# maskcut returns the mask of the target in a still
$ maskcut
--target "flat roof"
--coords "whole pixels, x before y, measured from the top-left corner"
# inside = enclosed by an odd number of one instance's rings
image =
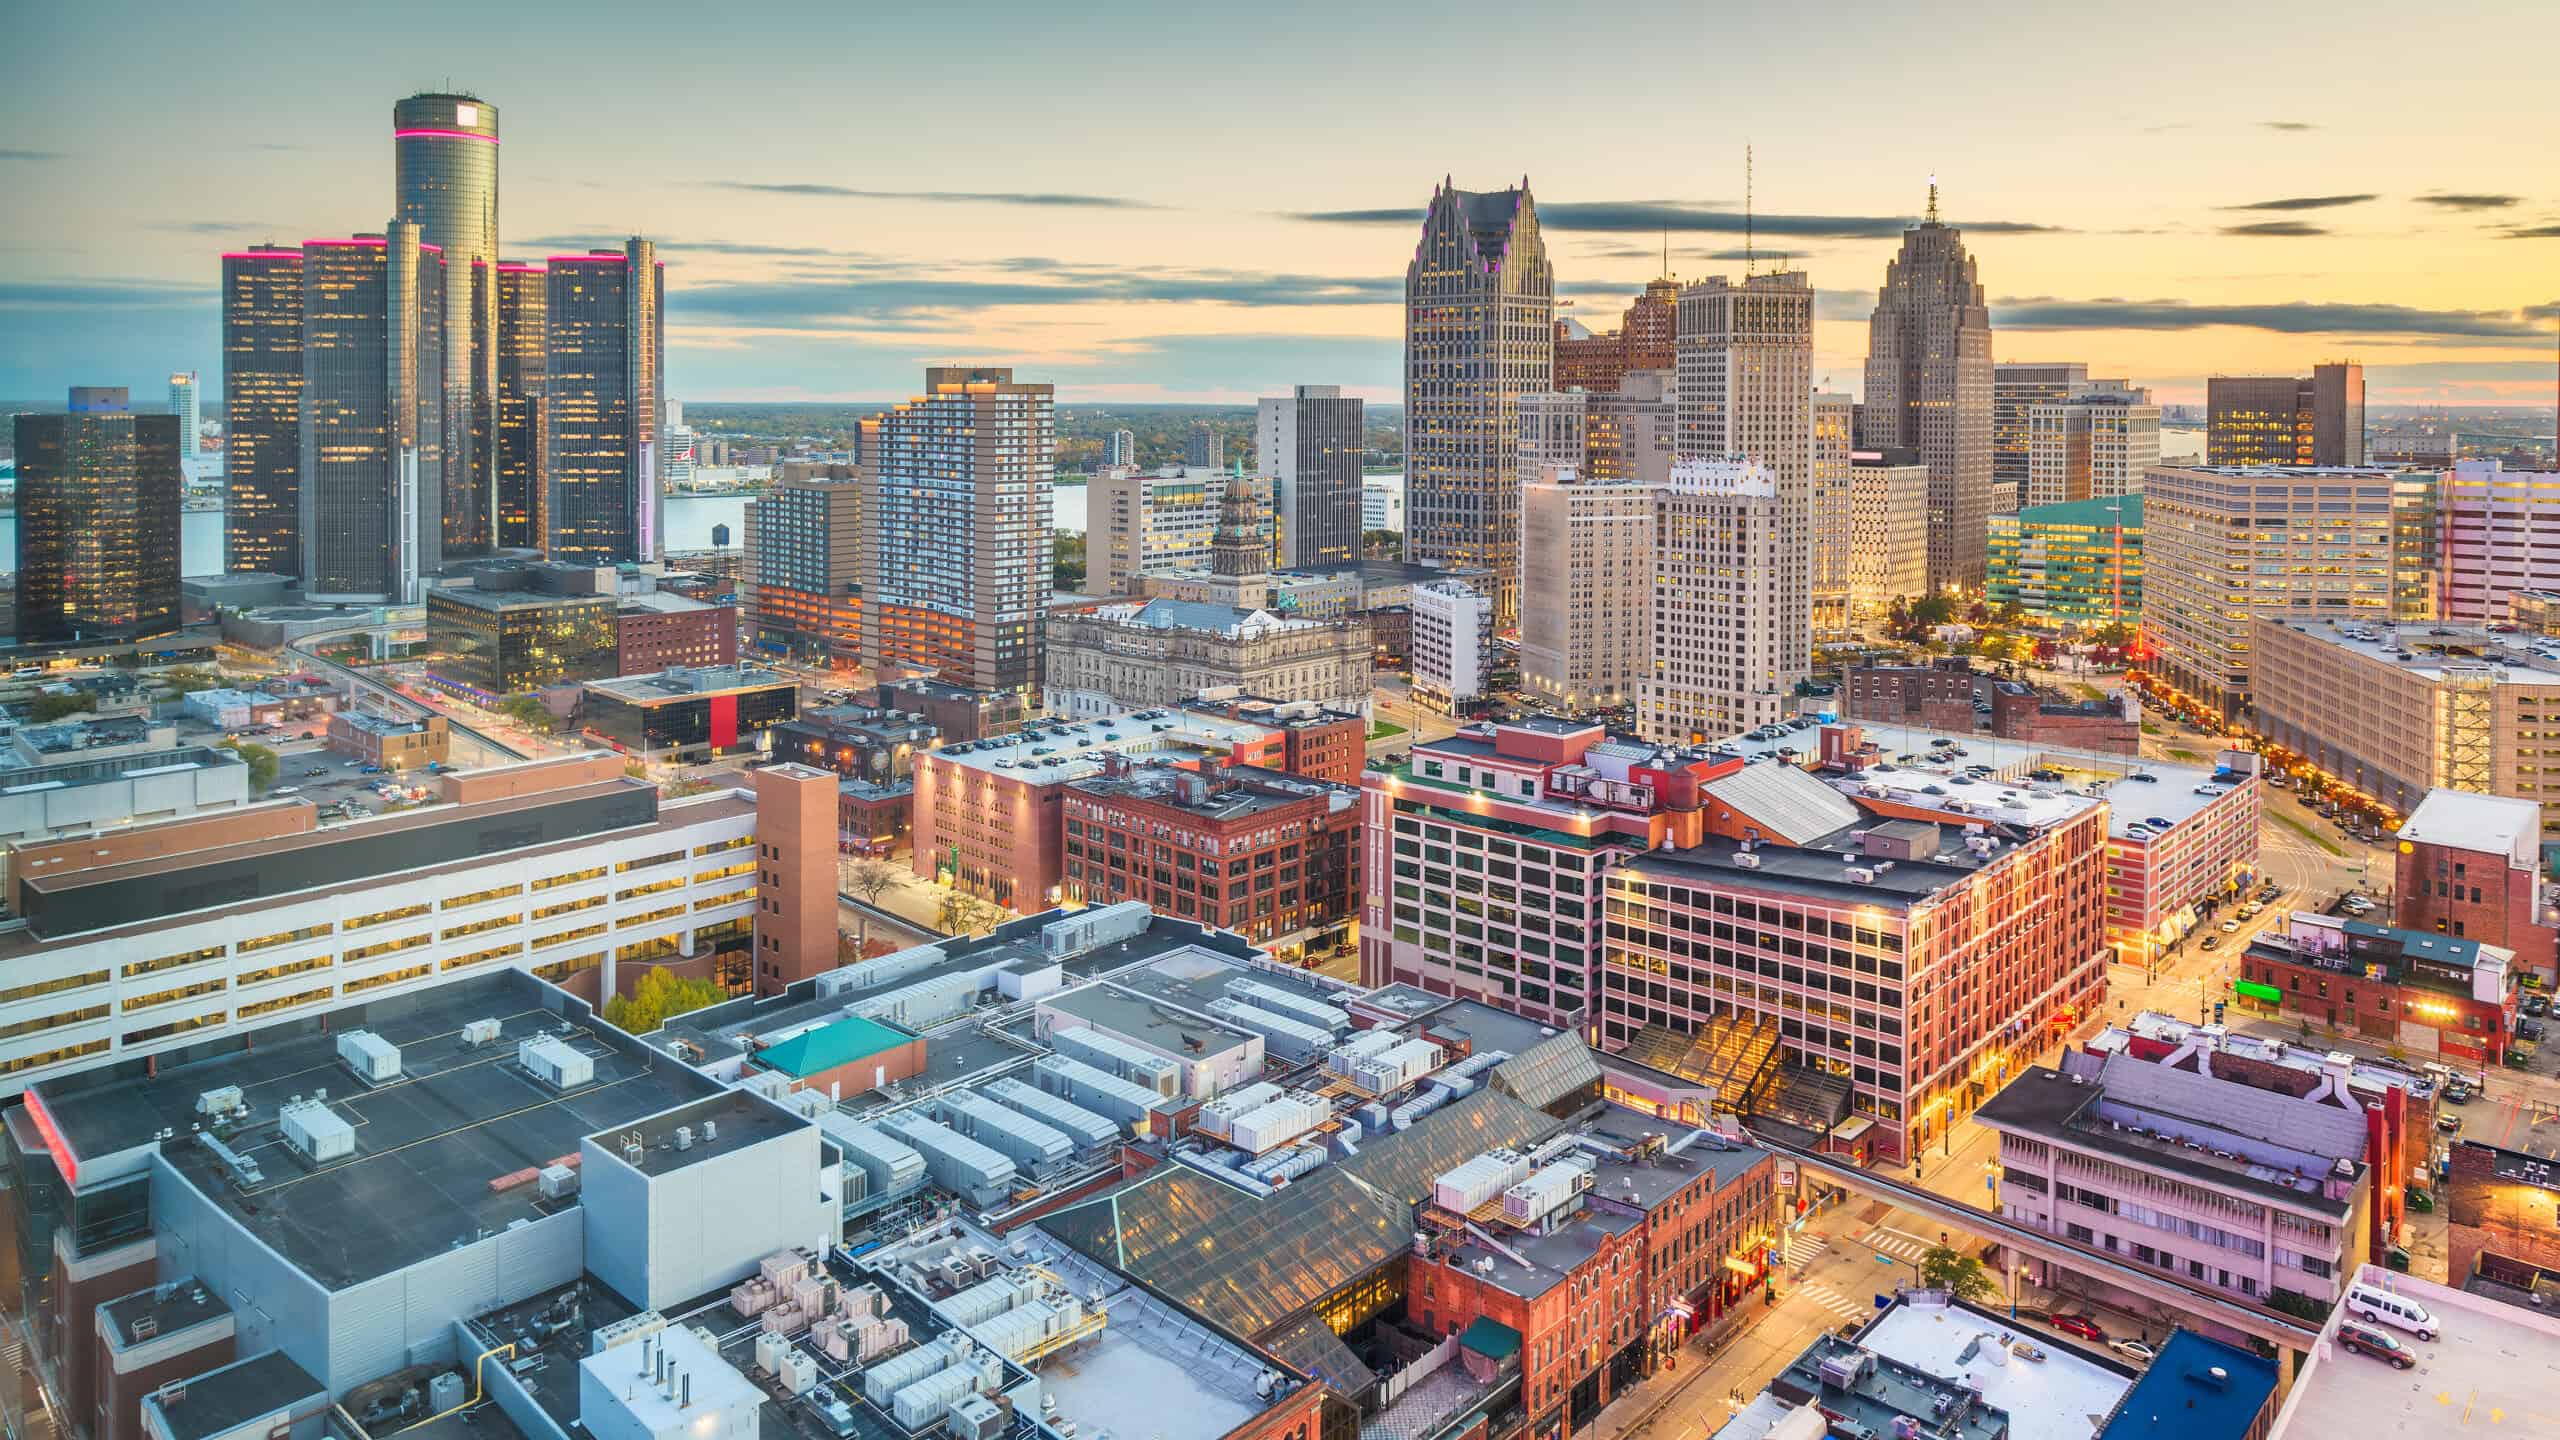
[[[806,1121],[741,1089],[706,1096],[614,1128],[593,1138],[616,1158],[631,1163],[621,1147],[624,1138],[636,1134],[642,1142],[641,1159],[632,1167],[647,1175],[661,1176],[765,1142],[776,1137],[806,1127]],[[677,1131],[691,1130],[690,1143],[679,1145]]]
[[[460,584],[431,590],[428,597],[474,609],[495,612],[513,609],[549,608],[573,606],[614,606],[623,598],[612,592],[558,594],[504,589],[487,589]]]
[[[2541,840],[2541,807],[2536,801],[2438,788],[2427,793],[2396,834],[2398,840],[2507,855],[2520,865],[2530,865]]]
[[[1588,1208],[1544,1234],[1506,1233],[1500,1237],[1500,1248],[1460,1236],[1443,1245],[1449,1263],[1466,1270],[1473,1279],[1525,1299],[1534,1299],[1563,1284],[1610,1241],[1638,1227],[1640,1220],[1606,1210]]]
[[[630,594],[620,594],[609,598],[617,599],[619,611],[647,611],[665,614],[704,613],[733,607],[717,606],[670,591],[653,590]]]
[[[876,1020],[848,1014],[756,1051],[756,1064],[801,1079],[905,1045],[915,1037]]]
[[[1625,872],[1671,883],[1707,883],[1797,894],[1820,899],[1897,908],[1917,906],[1980,871],[1983,866],[1948,860],[1949,852],[1972,859],[1962,845],[1963,833],[1950,827],[1942,837],[1939,859],[1902,860],[1883,870],[1855,849],[1759,845],[1746,853],[1739,841],[1710,836],[1696,846],[1643,853],[1625,866]],[[1873,875],[1871,884],[1850,879],[1851,870],[1863,870]],[[1831,838],[1845,845],[1845,833]],[[1756,864],[1741,863],[1746,854]]]
[[[2265,619],[2261,623],[2281,627],[2313,641],[2345,651],[2373,664],[2388,666],[2429,682],[2442,682],[2452,667],[2478,668],[2497,684],[2560,685],[2560,643],[2539,636],[2493,632],[2482,627],[2414,624],[2396,626],[2380,620],[2334,626],[2309,621]]]
[[[752,690],[797,689],[798,680],[782,672],[738,666],[673,669],[646,675],[589,680],[583,688],[630,704],[660,704]]]
[[[105,1317],[109,1344],[120,1349],[175,1334],[231,1314],[231,1307],[218,1293],[189,1277],[110,1300],[100,1307]]]
[[[2545,1437],[2560,1435],[2560,1419],[2553,1404],[2555,1356],[2560,1356],[2560,1319],[2367,1264],[2357,1271],[2352,1282],[2385,1288],[2414,1300],[2437,1317],[2441,1333],[2432,1342],[2396,1328],[2380,1327],[2417,1356],[2417,1367],[2407,1372],[2342,1349],[2335,1341],[2340,1325],[2351,1322],[2343,1308],[2332,1313],[2311,1353],[2302,1363],[2268,1440],[2330,1440],[2343,1436],[2432,1440],[2477,1429],[2504,1436]]]
[[[1079,1018],[1110,1034],[1140,1042],[1173,1056],[1222,1054],[1251,1045],[1253,1034],[1195,1015],[1173,1010],[1149,996],[1106,983],[1082,987],[1045,998],[1041,1003],[1048,1008]]]
[[[2003,1440],[2012,1418],[1995,1406],[1969,1402],[1951,1383],[1954,1377],[1939,1376],[1830,1333],[1821,1334],[1772,1378],[1768,1387],[1783,1400],[1806,1402],[1880,1436],[1891,1434],[1894,1420],[1904,1417],[1934,1417],[1927,1433],[1935,1440]],[[1836,1388],[1823,1375],[1825,1361],[1854,1361],[1862,1352],[1874,1359],[1852,1386]],[[1949,1408],[1940,1415],[1942,1400]]]
[[[2276,1390],[2279,1377],[2275,1363],[2247,1349],[2215,1340],[2183,1328],[2172,1331],[2153,1361],[2121,1399],[2104,1432],[2108,1440],[2244,1440]]]
[[[1009,776],[1033,784],[1049,784],[1084,778],[1100,771],[1105,754],[1185,756],[1228,753],[1236,743],[1257,740],[1272,733],[1271,728],[1257,723],[1169,708],[1126,713],[1082,722],[1033,722],[1008,735],[942,747],[931,753],[930,761]]]
[[[2089,1440],[2134,1383],[2134,1375],[2112,1362],[2101,1360],[2049,1335],[2035,1333],[1983,1310],[1953,1305],[1933,1305],[1906,1299],[1881,1313],[1858,1337],[1858,1344],[1872,1352],[1979,1392],[1984,1402],[2007,1412],[2010,1420],[2009,1440]],[[1990,1358],[1993,1350],[2013,1342],[2026,1342],[2047,1353],[2043,1362]]]
[[[271,1350],[185,1381],[185,1385],[147,1397],[144,1403],[157,1411],[172,1440],[209,1440],[252,1421],[326,1400],[327,1388],[280,1350]]]
[[[1976,1120],[1991,1127],[2056,1141],[2202,1182],[2207,1186],[2338,1221],[2352,1212],[2352,1198],[2329,1198],[2325,1184],[2330,1167],[2324,1162],[2317,1174],[2303,1175],[2252,1158],[2236,1146],[2271,1143],[2224,1128],[2206,1117],[2172,1114],[2139,1098],[2122,1101],[2120,1113],[2138,1111],[2149,1118],[2147,1126],[2106,1124],[2094,1113],[2108,1094],[2096,1080],[2073,1084],[2062,1072],[2046,1066],[2031,1066],[1976,1109]],[[2216,1137],[2230,1140],[2227,1160],[2201,1144]],[[2146,1128],[2185,1134],[2197,1144],[2151,1137]],[[2354,1171],[2361,1178],[2367,1167],[2357,1160]]]
[[[1150,801],[1213,821],[1236,820],[1318,798],[1350,793],[1347,787],[1263,767],[1235,766],[1216,772],[1192,771],[1165,765],[1139,765],[1118,776],[1101,773],[1070,782],[1079,793]]]

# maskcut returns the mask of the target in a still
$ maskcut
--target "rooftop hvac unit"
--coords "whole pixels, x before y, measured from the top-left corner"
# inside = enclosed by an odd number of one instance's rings
[[[565,1165],[545,1166],[538,1174],[539,1193],[546,1199],[559,1200],[578,1193],[579,1171]]]
[[[1328,1058],[1328,1068],[1337,1075],[1351,1075],[1353,1061],[1375,1055],[1392,1048],[1400,1042],[1398,1035],[1391,1030],[1376,1028],[1357,1032],[1336,1046]]]
[[[480,1018],[466,1023],[461,1032],[461,1042],[466,1048],[478,1049],[499,1040],[502,1028],[500,1020],[493,1018]]]
[[[1234,1118],[1228,1139],[1237,1147],[1259,1156],[1315,1128],[1331,1116],[1330,1107],[1323,1101],[1307,1096],[1289,1095]]]
[[[1277,986],[1249,979],[1235,979],[1227,985],[1225,993],[1263,1008],[1283,1013],[1324,1028],[1336,1035],[1346,1032],[1352,1023],[1348,1012],[1326,1003]]]
[[[518,1062],[533,1076],[556,1090],[564,1091],[592,1082],[594,1075],[592,1059],[556,1036],[543,1035],[521,1041],[518,1050]]]
[[[971,1394],[954,1403],[949,1409],[951,1428],[959,1440],[1000,1440],[1007,1428],[1006,1411],[982,1395]]]
[[[1019,1172],[1012,1159],[936,1121],[911,1111],[878,1121],[878,1129],[914,1147],[924,1157],[928,1174],[943,1188],[981,1204],[1013,1184]]]
[[[279,1115],[279,1123],[288,1145],[310,1163],[318,1164],[350,1156],[354,1149],[353,1128],[320,1100],[305,1100],[285,1105]]]
[[[1039,1120],[1071,1138],[1082,1148],[1095,1149],[1109,1144],[1121,1137],[1122,1129],[1106,1117],[1018,1081],[1007,1078],[989,1082],[977,1092],[992,1102]]]
[[[401,1073],[401,1055],[398,1048],[369,1031],[356,1030],[342,1033],[336,1042],[339,1059],[359,1078],[370,1084],[381,1084],[398,1078]]]
[[[1263,1036],[1269,1051],[1292,1061],[1304,1061],[1319,1058],[1330,1051],[1333,1041],[1332,1032],[1315,1025],[1259,1006],[1221,997],[1204,1007],[1213,1015],[1229,1024]]]
[[[228,1085],[202,1092],[196,1102],[196,1113],[207,1117],[220,1118],[241,1112],[245,1107],[244,1093],[238,1085]]]
[[[1740,851],[1731,856],[1733,864],[1739,868],[1755,870],[1762,867],[1762,859],[1756,852]]]
[[[1043,927],[1041,934],[1042,952],[1050,958],[1063,960],[1146,933],[1152,922],[1153,909],[1144,902],[1130,901],[1095,908]]]
[[[1070,1137],[1040,1121],[966,1092],[957,1092],[943,1097],[935,1103],[940,1118],[960,1133],[1026,1167],[1044,1167],[1071,1161],[1078,1147]]]
[[[1181,1067],[1166,1057],[1149,1052],[1104,1031],[1087,1026],[1056,1030],[1049,1037],[1051,1045],[1060,1053],[1082,1061],[1165,1097],[1182,1093]]]
[[[1152,1129],[1155,1115],[1163,1107],[1163,1095],[1065,1055],[1050,1055],[1033,1062],[1032,1079],[1040,1089],[1136,1129]]]
[[[600,1354],[606,1351],[638,1340],[666,1329],[668,1323],[658,1311],[648,1310],[596,1329],[591,1336],[591,1353]]]
[[[1195,1121],[1195,1129],[1216,1138],[1228,1139],[1234,1119],[1280,1097],[1284,1092],[1280,1085],[1266,1081],[1257,1081],[1216,1097],[1202,1106]]]
[[[1819,1362],[1817,1369],[1818,1378],[1826,1387],[1843,1390],[1853,1390],[1873,1369],[1875,1358],[1872,1353],[1861,1349],[1853,1349],[1846,1352],[1829,1354]]]
[[[1464,1216],[1529,1177],[1530,1169],[1527,1158],[1514,1149],[1499,1149],[1475,1156],[1435,1178],[1432,1198],[1439,1207]]]
[[[461,1407],[465,1401],[466,1389],[461,1374],[445,1370],[431,1377],[427,1389],[427,1402],[430,1413],[442,1414]]]

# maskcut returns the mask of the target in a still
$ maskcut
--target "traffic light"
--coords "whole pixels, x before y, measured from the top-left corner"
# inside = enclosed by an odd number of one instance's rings
[[[2224,1019],[2226,1002],[2217,999],[2214,1004],[2214,1021],[2218,1024],[2222,1023]]]

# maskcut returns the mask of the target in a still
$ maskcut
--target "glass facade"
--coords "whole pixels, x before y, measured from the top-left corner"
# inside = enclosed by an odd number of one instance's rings
[[[548,548],[553,558],[575,563],[606,564],[653,559],[660,545],[660,498],[655,471],[657,439],[663,427],[661,349],[663,322],[658,266],[651,243],[634,239],[623,250],[551,258],[546,281],[544,403]]]
[[[495,268],[498,295],[494,425],[491,459],[496,508],[496,544],[502,548],[540,548],[547,533],[543,408],[546,337],[545,329],[546,273],[540,266],[502,263]]]
[[[173,631],[179,624],[179,522],[182,485],[177,417],[124,413],[119,390],[112,410],[82,411],[82,392],[74,391],[72,414],[17,416],[14,424],[17,463],[16,632],[22,644],[50,644],[130,639]]]
[[[441,382],[436,391],[451,462],[421,492],[416,512],[422,540],[432,550],[424,568],[437,569],[443,547],[464,551],[486,547],[494,528],[490,446],[474,442],[494,432],[496,296],[485,269],[498,261],[498,115],[495,107],[467,94],[419,94],[394,104],[397,219],[418,226],[422,241],[442,251],[452,281],[438,299],[439,330],[454,339],[439,358]]]
[[[302,573],[299,505],[303,295],[302,252],[294,248],[261,247],[223,255],[224,463],[227,490],[224,567],[227,573],[266,573],[297,577]]]
[[[438,678],[492,696],[506,696],[546,687],[612,676],[618,671],[617,602],[613,596],[573,597],[431,592],[427,603],[429,639],[438,656],[433,668]]]
[[[407,600],[440,560],[441,545],[422,523],[421,500],[438,492],[443,467],[443,303],[446,275],[441,253],[420,244],[416,227],[395,221],[388,236],[307,242],[303,267],[303,394],[299,494],[306,594],[316,600]]]
[[[762,731],[794,719],[797,712],[797,684],[783,682],[738,689],[637,700],[600,689],[589,688],[585,701],[585,729],[631,753],[658,755],[672,753],[711,756],[759,749]]]
[[[1990,517],[1988,599],[1995,605],[2016,604],[2039,618],[2070,625],[2139,622],[2142,604],[2142,495],[2045,506]]]

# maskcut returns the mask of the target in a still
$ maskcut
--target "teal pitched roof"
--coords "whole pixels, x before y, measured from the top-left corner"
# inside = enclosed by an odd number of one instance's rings
[[[1462,1346],[1495,1361],[1507,1359],[1521,1349],[1521,1336],[1517,1330],[1488,1316],[1478,1315],[1459,1338]]]
[[[755,1063],[796,1078],[805,1078],[902,1046],[913,1037],[869,1018],[847,1017],[804,1032],[755,1052]]]

